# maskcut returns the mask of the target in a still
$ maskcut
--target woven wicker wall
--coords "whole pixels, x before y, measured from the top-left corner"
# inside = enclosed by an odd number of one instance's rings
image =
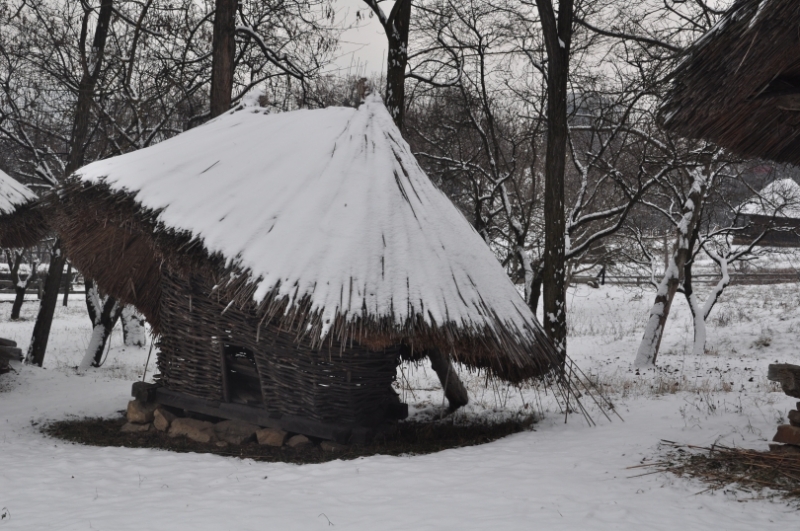
[[[327,341],[322,349],[312,349],[309,342],[297,339],[295,334],[281,330],[272,323],[259,323],[253,314],[214,297],[214,280],[196,275],[188,280],[165,272],[162,283],[161,322],[161,352],[158,363],[163,383],[168,389],[212,400],[223,400],[222,371],[222,349],[220,343],[241,347],[253,353],[260,381],[264,408],[271,412],[296,416],[326,422],[350,425],[370,425],[384,420],[388,405],[398,400],[391,386],[395,378],[400,352],[399,346],[374,352],[356,344],[343,345]]]

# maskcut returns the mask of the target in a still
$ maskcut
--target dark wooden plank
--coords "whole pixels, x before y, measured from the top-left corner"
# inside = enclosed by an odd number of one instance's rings
[[[156,399],[156,390],[161,386],[158,384],[139,381],[134,383],[132,386],[132,391],[130,395],[141,402],[146,403],[154,402]]]
[[[18,361],[22,359],[22,353],[21,349],[12,347],[4,346],[0,346],[0,358],[8,360],[13,360]]]
[[[3,338],[0,338],[0,346],[13,347],[17,347],[17,345],[16,341],[11,340]]]
[[[225,402],[230,402],[230,389],[228,371],[227,358],[225,352],[225,347],[223,339],[218,337],[221,373],[221,377],[223,400]]]
[[[240,404],[211,401],[158,387],[156,391],[156,401],[162,404],[214,417],[232,420],[243,420],[264,427],[279,428],[291,433],[299,433],[310,436],[342,443],[349,442],[354,426],[338,425],[292,416],[275,414],[261,408]]]
[[[156,401],[163,404],[204,414],[213,415],[219,412],[220,401],[212,401],[168,390],[162,387],[157,388],[155,397]]]
[[[789,364],[771,364],[768,368],[768,373],[767,378],[771,381],[780,383],[784,393],[791,397],[800,398],[800,366]]]

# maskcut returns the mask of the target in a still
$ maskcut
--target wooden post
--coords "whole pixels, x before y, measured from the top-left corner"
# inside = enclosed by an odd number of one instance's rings
[[[223,401],[227,403],[230,402],[230,394],[228,372],[228,368],[225,350],[224,342],[221,336],[217,336],[217,340],[219,343],[220,360],[221,374],[222,389]]]
[[[42,367],[59,292],[59,287],[61,280],[65,259],[60,247],[61,243],[57,240],[43,287],[40,280],[39,286],[41,303],[32,334],[32,338],[25,361]]]
[[[71,286],[72,280],[72,268],[71,263],[68,263],[66,277],[66,285],[64,293],[62,305],[66,308],[68,305],[68,298]]]
[[[469,399],[466,389],[460,380],[448,356],[437,349],[431,349],[426,352],[432,367],[436,373],[442,385],[444,393],[449,402],[450,410],[453,411],[467,404]]]
[[[789,364],[769,364],[767,379],[774,382],[780,383],[783,391],[787,395],[796,398],[800,398],[800,366]]]

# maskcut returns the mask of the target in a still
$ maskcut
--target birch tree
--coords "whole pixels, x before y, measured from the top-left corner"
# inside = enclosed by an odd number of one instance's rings
[[[144,347],[146,344],[146,330],[144,317],[131,305],[125,305],[122,309],[120,317],[123,333],[123,341],[126,346]]]
[[[89,278],[85,279],[87,309],[92,325],[92,333],[83,358],[78,368],[79,371],[84,371],[91,367],[100,367],[103,362],[103,356],[108,339],[122,312],[122,305],[112,297],[101,294],[99,287]]]
[[[692,171],[692,185],[681,207],[681,215],[676,228],[676,242],[664,275],[658,286],[655,298],[635,360],[635,367],[647,367],[654,366],[663,336],[664,329],[675,295],[682,280],[682,271],[692,252],[692,243],[699,224],[703,202],[708,191],[710,176],[707,171],[697,169]]]

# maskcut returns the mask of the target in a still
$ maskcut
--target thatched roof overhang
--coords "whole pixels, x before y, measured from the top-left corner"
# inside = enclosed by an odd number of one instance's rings
[[[471,367],[490,369],[495,375],[513,382],[541,375],[557,367],[560,361],[545,333],[485,243],[456,208],[426,177],[380,101],[373,98],[358,109],[334,108],[269,115],[259,108],[234,112],[147,149],[89,165],[66,182],[60,190],[58,227],[72,262],[112,294],[137,306],[157,328],[160,270],[213,277],[215,285],[213,296],[321,346],[327,341],[354,342],[376,349],[403,343],[417,352],[436,347]]]
[[[779,162],[800,163],[800,30],[800,3],[795,0],[738,0],[718,24],[690,48],[672,76],[673,86],[661,110],[660,117],[665,127],[684,136],[709,140],[742,157],[770,159]]]
[[[33,246],[42,240],[50,230],[45,218],[44,207],[39,203],[37,195],[27,187],[0,170],[0,248],[21,248]]]

